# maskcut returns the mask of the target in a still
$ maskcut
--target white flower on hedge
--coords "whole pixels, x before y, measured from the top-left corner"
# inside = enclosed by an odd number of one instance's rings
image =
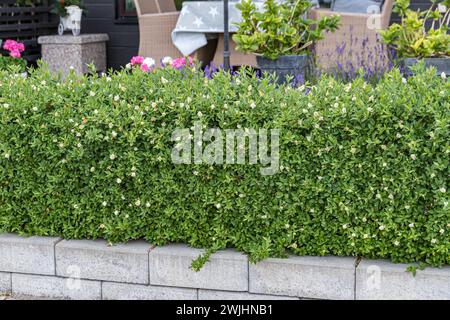
[[[78,148],[81,148],[82,146],[81,142],[80,144],[79,142],[77,145]]]
[[[438,190],[442,193],[445,193],[446,192],[446,188],[444,187],[442,187]]]
[[[221,204],[219,203],[214,206],[218,209],[222,208],[221,207]]]
[[[367,218],[365,217],[363,217],[362,220],[363,222],[367,222]]]
[[[98,114],[98,110],[96,108],[94,111],[95,116],[96,115]]]
[[[376,198],[381,200],[382,197],[381,194],[377,193],[376,196]]]
[[[116,95],[115,97],[114,95],[114,101],[119,101],[120,100],[120,96]]]
[[[396,136],[399,140],[402,136],[400,133],[397,133]]]
[[[90,96],[93,97],[97,94],[93,91],[90,91]]]
[[[167,84],[169,81],[163,77],[161,77],[161,83],[163,84]]]
[[[113,138],[117,137],[117,132],[113,131],[112,131],[111,135],[113,136],[111,137],[115,137]]]
[[[116,155],[115,154],[111,154],[109,158],[111,159],[109,160],[115,160],[116,159]]]
[[[117,184],[121,184],[122,182],[123,181],[119,178],[117,178],[116,181]]]
[[[402,83],[405,84],[407,83],[407,79],[406,78],[402,78]]]
[[[346,225],[345,223],[342,227],[343,229],[347,229],[348,227],[347,223]]]
[[[446,80],[446,73],[444,72],[441,73],[441,78],[444,80]]]
[[[5,153],[4,157],[7,159],[11,158],[10,157],[10,154],[9,153]]]
[[[380,231],[383,231],[385,228],[385,226],[381,225],[379,228]]]
[[[388,198],[389,196],[389,199],[393,200],[394,199],[394,195],[393,194],[389,194]]]
[[[397,246],[399,246],[400,242],[396,240],[395,242],[394,240],[394,245]]]
[[[107,206],[107,202],[105,201],[103,201],[102,204],[103,207],[106,207]]]
[[[373,110],[373,108],[369,107],[368,106],[367,110],[370,114]]]
[[[432,244],[436,244],[437,242],[437,240],[436,239],[432,239],[431,242]]]
[[[112,81],[111,77],[107,76],[109,77],[106,77],[106,81],[108,82]]]
[[[414,228],[415,224],[414,226],[414,223],[410,223],[408,226],[411,228]]]
[[[440,229],[439,232],[441,234],[442,234],[446,231],[444,229]]]
[[[149,202],[146,202],[145,206],[148,208],[151,206]]]
[[[417,158],[418,157],[414,154],[411,154],[410,156],[412,160],[416,160]]]
[[[141,204],[141,203],[140,199],[137,199],[135,202],[135,204],[138,208]]]
[[[169,56],[167,56],[163,58],[162,61],[163,65],[166,66],[171,65],[173,61],[173,59]]]
[[[37,112],[38,110],[38,108],[36,106],[32,108],[32,111]]]
[[[364,234],[363,237],[365,239],[369,238],[369,235],[368,234]]]
[[[114,213],[115,216],[118,216],[119,215],[119,211],[117,210],[115,210]]]
[[[131,172],[131,177],[134,177],[132,178],[136,177],[136,172]]]
[[[347,113],[347,109],[345,107],[341,109],[341,111],[344,115],[345,114]]]
[[[73,207],[74,209],[78,209],[78,205],[76,204],[74,204]]]

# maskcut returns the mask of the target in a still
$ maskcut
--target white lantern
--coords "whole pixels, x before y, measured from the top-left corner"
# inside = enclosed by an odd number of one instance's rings
[[[58,27],[58,33],[59,35],[63,35],[66,30],[72,30],[72,35],[77,36],[80,34],[81,28],[82,9],[77,6],[68,6],[67,8],[66,6],[67,15],[64,17],[60,17],[60,23]]]

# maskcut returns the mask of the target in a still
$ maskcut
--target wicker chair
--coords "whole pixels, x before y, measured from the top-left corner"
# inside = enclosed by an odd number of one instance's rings
[[[140,38],[139,55],[147,57],[152,57],[155,61],[159,61],[166,56],[177,57],[183,56],[173,44],[171,38],[171,34],[176,25],[180,13],[177,11],[173,0],[134,0],[136,6],[139,24]],[[214,54],[215,47],[213,42],[195,52],[192,56],[205,64],[209,63]]]
[[[387,49],[381,45],[379,36],[377,30],[384,30],[389,26],[394,0],[385,0],[382,10],[380,14],[366,14],[354,13],[334,12],[327,9],[313,9],[310,14],[310,18],[317,19],[326,16],[339,15],[341,18],[341,27],[334,33],[329,33],[325,35],[325,39],[318,42],[315,47],[316,56],[319,67],[326,69],[336,66],[336,62],[345,57],[345,62],[350,63],[357,68],[363,65],[378,65],[387,63]]]

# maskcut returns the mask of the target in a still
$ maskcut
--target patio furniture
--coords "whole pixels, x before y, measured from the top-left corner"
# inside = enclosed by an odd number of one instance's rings
[[[387,63],[387,49],[381,44],[380,37],[377,30],[384,30],[389,26],[394,0],[385,0],[382,9],[381,13],[352,13],[331,11],[330,9],[313,9],[310,14],[310,18],[317,19],[324,16],[340,15],[341,19],[341,27],[334,33],[329,33],[325,35],[325,39],[318,42],[315,47],[317,62],[321,68],[328,69],[336,66],[336,62],[351,64],[355,69],[363,65],[369,66],[370,65]]]
[[[215,53],[213,61],[216,66],[223,64],[224,41],[223,5],[223,1],[191,1],[183,3],[181,14],[173,31],[172,36],[172,40],[174,44],[183,54],[188,55],[193,51],[207,44],[213,39],[217,39],[218,43]],[[231,61],[231,65],[245,65],[256,66],[256,60],[254,55],[250,54],[244,54],[235,50],[235,45],[233,41],[230,41]],[[237,1],[229,1],[229,29],[231,33],[237,29],[234,23],[241,21],[241,16],[240,12],[236,7]],[[254,1],[262,8],[263,1]]]
[[[180,12],[177,11],[173,0],[134,0],[136,6],[139,24],[140,38],[139,51],[139,55],[147,57],[151,57],[157,61],[161,61],[161,59],[167,56],[174,57],[178,57],[183,55],[173,44],[171,40],[171,34],[176,25]],[[215,47],[213,42],[210,45],[202,48],[192,53],[193,57],[204,63],[209,63],[214,53]]]
[[[109,39],[108,34],[83,34],[75,37],[71,34],[61,36],[57,35],[51,36],[42,36],[38,38],[38,42],[42,47],[42,60],[47,63],[51,71],[55,73],[60,73],[65,77],[72,69],[79,74],[84,74],[88,72],[88,64],[94,64],[98,72],[106,71],[107,66],[106,59],[106,43]]]

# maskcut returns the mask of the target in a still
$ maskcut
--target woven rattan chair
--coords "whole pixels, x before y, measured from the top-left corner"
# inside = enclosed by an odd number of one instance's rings
[[[393,7],[394,0],[385,0],[380,14],[375,14],[347,13],[341,12],[335,12],[328,9],[313,9],[310,14],[310,18],[317,19],[324,16],[340,15],[341,19],[341,27],[334,33],[327,33],[324,40],[319,41],[315,47],[317,60],[319,67],[326,69],[331,67],[335,67],[338,60],[341,62],[351,63],[354,67],[359,67],[363,65],[369,65],[387,63],[387,49],[380,44],[380,37],[377,31],[386,29],[389,25]],[[343,56],[346,61],[342,61]]]
[[[180,13],[177,11],[173,0],[134,0],[136,6],[139,24],[140,38],[139,55],[147,57],[151,57],[158,62],[164,57],[169,56],[174,58],[182,56],[178,49],[172,44],[171,34],[176,25]],[[194,52],[192,56],[205,64],[211,60],[215,50],[214,44],[210,44]]]

